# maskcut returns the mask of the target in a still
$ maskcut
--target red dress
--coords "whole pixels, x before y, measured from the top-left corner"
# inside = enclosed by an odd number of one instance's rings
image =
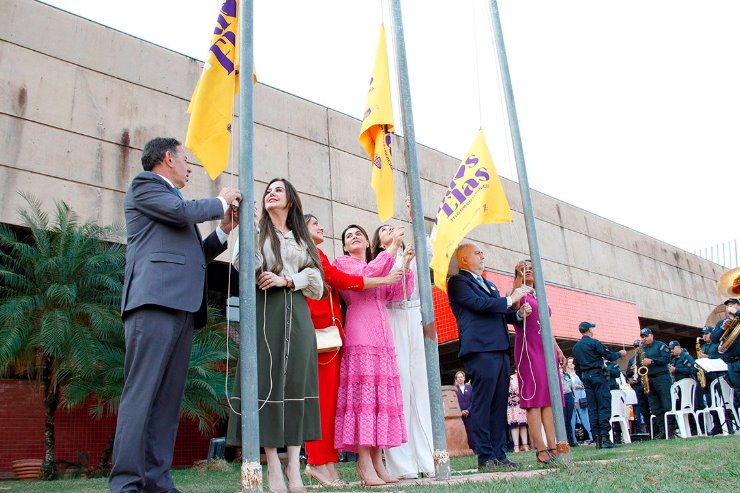
[[[318,361],[319,401],[321,420],[322,439],[304,443],[310,465],[321,465],[331,462],[338,462],[338,452],[334,445],[334,433],[339,381],[340,355],[336,352],[318,354]],[[324,328],[334,324],[331,311],[332,305],[334,310],[334,317],[341,325],[343,323],[338,292],[342,290],[362,290],[364,286],[364,277],[345,274],[329,263],[327,256],[318,248],[324,271],[324,280],[331,288],[330,295],[332,299],[331,304],[328,297],[319,300],[307,299],[312,321],[316,329]],[[340,333],[344,336],[342,327]]]

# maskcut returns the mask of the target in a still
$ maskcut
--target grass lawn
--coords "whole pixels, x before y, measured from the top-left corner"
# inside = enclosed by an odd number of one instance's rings
[[[740,436],[682,439],[639,442],[610,450],[597,450],[591,446],[583,446],[572,449],[573,465],[549,468],[544,475],[533,477],[518,477],[509,475],[504,479],[497,479],[494,474],[489,482],[456,484],[435,483],[423,486],[404,485],[376,491],[432,492],[530,492],[534,491],[561,492],[618,492],[622,491],[657,492],[723,492],[740,491]],[[233,464],[231,472],[203,472],[187,469],[175,470],[173,474],[177,487],[185,493],[240,493],[238,466]],[[0,492],[25,493],[97,493],[107,491],[107,481],[103,479],[77,479],[48,482],[34,481],[0,481]],[[508,456],[519,464],[518,471],[531,471],[545,468],[536,464],[533,452],[522,452]],[[476,460],[473,456],[452,459],[453,476],[461,476],[456,472],[475,468]],[[346,480],[357,481],[354,464],[339,464],[340,473]],[[372,490],[363,488],[359,486],[339,491],[357,491]]]

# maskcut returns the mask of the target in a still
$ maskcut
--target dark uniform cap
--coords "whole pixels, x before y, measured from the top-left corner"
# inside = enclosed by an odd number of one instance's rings
[[[672,340],[668,345],[669,349],[673,349],[676,347],[680,346],[680,343],[676,340]]]
[[[713,328],[709,326],[706,326],[701,329],[701,333],[704,334],[711,333],[713,330]]]
[[[736,304],[740,305],[740,300],[739,300],[736,298],[730,298],[726,300],[725,300],[723,304],[725,305],[732,304]]]
[[[642,328],[640,332],[640,336],[648,336],[652,334],[652,330],[648,328]]]
[[[641,341],[638,339],[633,341],[633,347],[639,347],[641,345]]]
[[[581,333],[584,333],[593,328],[597,326],[596,325],[586,321],[580,323],[578,328]]]

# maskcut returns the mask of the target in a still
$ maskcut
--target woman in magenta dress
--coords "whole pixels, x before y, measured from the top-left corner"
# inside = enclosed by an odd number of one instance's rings
[[[521,303],[528,303],[533,311],[519,324],[515,325],[515,337],[514,358],[518,377],[519,391],[519,406],[526,410],[531,439],[536,452],[538,462],[549,463],[557,457],[555,430],[549,390],[543,340],[541,333],[536,294],[534,292],[522,298]],[[534,288],[534,278],[531,260],[519,261],[515,268],[514,290],[524,284]],[[553,344],[556,352],[555,359],[562,366],[566,360],[563,354],[553,337]],[[544,426],[547,443],[544,442],[541,431]],[[561,399],[564,407],[564,397],[560,386]],[[511,306],[516,310],[520,306]]]
[[[338,450],[358,452],[357,470],[362,483],[368,486],[380,485],[399,481],[390,476],[383,465],[381,449],[400,445],[407,441],[401,389],[393,338],[386,310],[386,302],[402,300],[404,293],[402,282],[391,285],[378,287],[359,292],[339,290],[347,305],[345,324],[345,340],[340,366],[340,377],[335,426],[335,445]],[[403,228],[395,230],[393,245],[370,262],[369,238],[364,229],[351,224],[342,233],[344,255],[335,260],[334,266],[347,274],[369,277],[383,276],[390,272],[395,262],[396,253],[402,242]],[[413,274],[408,267],[414,255],[413,248],[407,248],[403,263],[405,292],[414,292]]]

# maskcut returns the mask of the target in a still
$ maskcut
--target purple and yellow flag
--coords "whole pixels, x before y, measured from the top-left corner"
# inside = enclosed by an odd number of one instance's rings
[[[210,178],[214,180],[227,168],[231,141],[231,128],[233,113],[234,96],[238,93],[238,75],[239,71],[238,48],[238,17],[237,0],[224,0],[216,23],[208,58],[204,65],[203,71],[194,91],[187,111],[191,116],[185,141],[185,145],[202,163]],[[256,83],[256,75],[253,75],[253,83]]]
[[[391,218],[394,212],[394,195],[391,144],[392,140],[391,133],[394,128],[388,63],[384,28],[381,24],[380,36],[377,47],[374,67],[367,98],[366,110],[364,114],[359,140],[371,159],[372,167],[372,177],[371,184],[376,194],[377,209],[380,220],[384,222]]]
[[[437,213],[431,237],[434,254],[430,266],[434,272],[435,285],[446,292],[447,274],[450,262],[461,240],[479,224],[496,224],[514,221],[510,208],[482,131],[480,129],[466,156],[461,162],[443,198]]]

